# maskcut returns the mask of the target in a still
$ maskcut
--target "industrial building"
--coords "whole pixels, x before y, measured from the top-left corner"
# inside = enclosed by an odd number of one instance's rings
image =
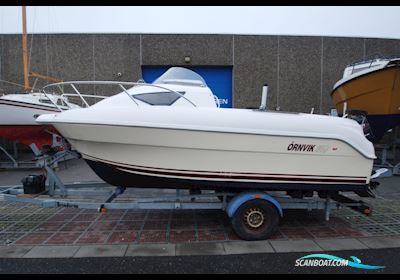
[[[223,107],[247,108],[259,106],[262,86],[265,82],[269,85],[268,108],[294,112],[310,112],[314,107],[314,113],[326,114],[334,107],[330,95],[333,85],[341,78],[344,68],[350,63],[376,55],[391,56],[398,56],[400,52],[400,40],[389,39],[335,37],[250,35],[224,35],[128,34],[28,34],[29,71],[64,80],[98,80],[137,81],[141,79],[151,82],[170,66],[182,66],[190,68],[202,75],[214,93],[218,96]],[[24,88],[11,83],[23,85],[23,63],[21,34],[5,34],[0,36],[0,93],[22,92]],[[36,88],[44,85],[44,81],[37,81]],[[30,84],[34,84],[34,78],[30,77]],[[105,91],[98,94],[110,94]]]

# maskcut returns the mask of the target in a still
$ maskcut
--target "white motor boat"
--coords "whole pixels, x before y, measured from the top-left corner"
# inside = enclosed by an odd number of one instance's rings
[[[66,111],[61,113],[41,115],[36,121],[41,124],[52,125],[77,149],[95,172],[104,180],[113,185],[129,187],[170,188],[191,188],[221,190],[234,190],[253,189],[308,192],[315,191],[321,193],[343,191],[352,191],[362,196],[368,196],[375,153],[372,143],[367,140],[360,125],[354,120],[328,116],[298,113],[271,112],[262,110],[219,108],[211,91],[201,77],[188,69],[176,67],[170,69],[152,84],[138,84],[118,94],[101,101],[90,107]]]

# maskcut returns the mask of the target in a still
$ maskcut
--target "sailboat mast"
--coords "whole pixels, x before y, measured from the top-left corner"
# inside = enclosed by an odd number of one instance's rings
[[[28,91],[30,89],[29,82],[28,62],[28,57],[27,40],[27,36],[26,17],[26,6],[22,6],[22,29],[22,38],[23,56],[24,76],[24,87],[25,91]]]

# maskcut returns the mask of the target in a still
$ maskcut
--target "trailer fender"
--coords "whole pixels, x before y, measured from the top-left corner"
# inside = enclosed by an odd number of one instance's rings
[[[276,208],[281,217],[283,217],[283,211],[281,206],[278,201],[271,196],[267,194],[259,192],[245,192],[247,193],[242,193],[236,196],[231,200],[227,206],[226,211],[229,217],[232,218],[238,208],[244,203],[250,200],[257,199],[262,199],[267,201],[273,204]]]

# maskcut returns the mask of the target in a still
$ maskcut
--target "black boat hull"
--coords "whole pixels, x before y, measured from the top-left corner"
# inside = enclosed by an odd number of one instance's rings
[[[400,114],[393,114],[389,115],[367,115],[367,119],[373,134],[373,135],[370,139],[370,141],[374,143],[378,143],[380,141],[387,131],[399,125],[400,125]]]

